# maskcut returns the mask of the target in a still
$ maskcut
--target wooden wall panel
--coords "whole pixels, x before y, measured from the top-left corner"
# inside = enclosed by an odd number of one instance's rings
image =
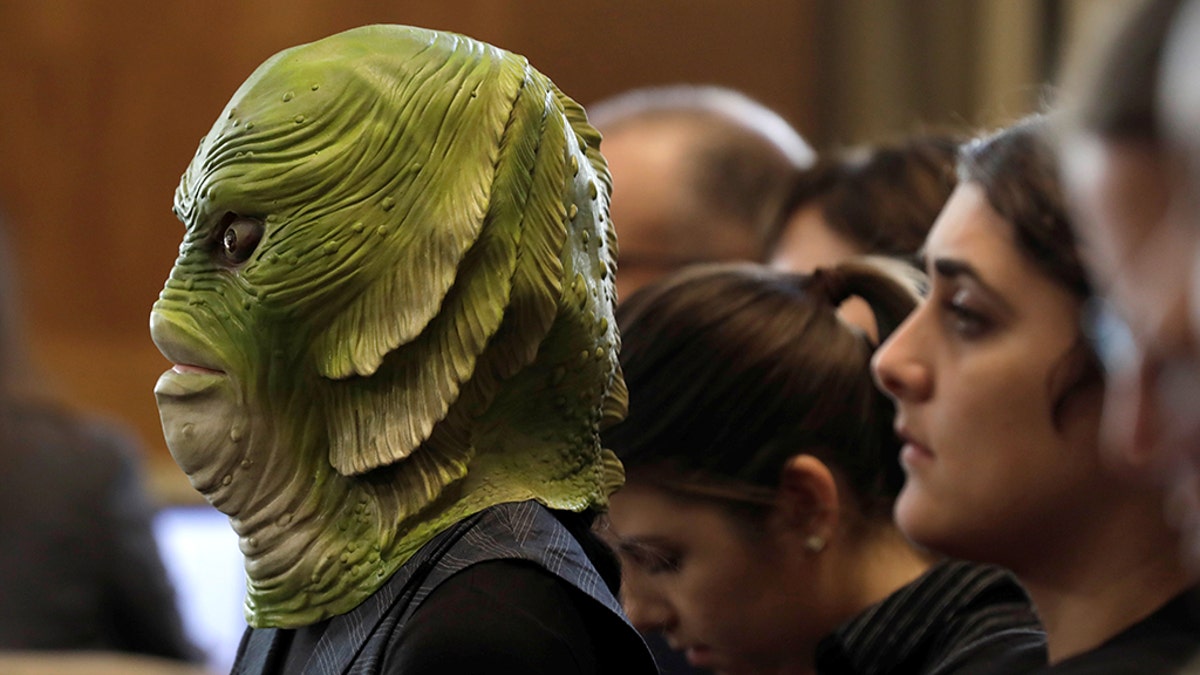
[[[36,356],[67,400],[84,408],[118,417],[133,426],[156,459],[166,460],[152,395],[153,382],[167,365],[148,340],[147,314],[173,261],[182,230],[170,212],[173,189],[197,144],[236,87],[262,60],[279,49],[365,23],[398,22],[463,32],[524,54],[571,95],[585,104],[632,86],[688,81],[734,85],[775,107],[805,131],[813,119],[813,0],[759,0],[734,3],[721,0],[451,0],[399,2],[395,0],[123,0],[5,0],[0,6],[0,195],[23,276],[23,297]]]

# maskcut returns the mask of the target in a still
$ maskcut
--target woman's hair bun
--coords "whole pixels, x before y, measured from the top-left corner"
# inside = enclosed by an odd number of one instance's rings
[[[825,299],[831,307],[838,308],[851,294],[851,290],[847,281],[847,275],[840,266],[818,268],[812,272],[808,287],[809,291],[814,295]]]

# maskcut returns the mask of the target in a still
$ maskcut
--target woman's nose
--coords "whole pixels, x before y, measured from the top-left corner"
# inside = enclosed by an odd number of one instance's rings
[[[928,398],[932,392],[932,374],[925,359],[921,358],[920,351],[915,349],[917,341],[914,334],[912,315],[877,349],[872,359],[872,370],[877,384],[884,392],[897,401],[920,401]]]
[[[623,608],[634,627],[641,632],[646,633],[667,631],[674,626],[675,617],[669,603],[659,594],[655,592],[644,583],[635,582],[627,576],[623,581],[622,598]]]

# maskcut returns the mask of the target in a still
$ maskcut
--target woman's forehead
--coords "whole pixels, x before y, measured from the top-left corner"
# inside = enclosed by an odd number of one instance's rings
[[[1016,248],[1011,224],[992,208],[982,187],[975,183],[966,182],[957,187],[931,230],[923,250],[926,261],[932,264],[936,259],[948,257],[963,260],[978,266],[994,260],[996,264],[1003,264],[1021,256]]]

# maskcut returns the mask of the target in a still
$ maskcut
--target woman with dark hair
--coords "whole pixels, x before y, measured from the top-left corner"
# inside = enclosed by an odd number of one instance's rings
[[[931,295],[881,347],[874,360],[878,382],[898,403],[897,428],[906,443],[900,457],[908,477],[896,505],[896,522],[913,541],[951,556],[1002,565],[1014,571],[1030,593],[1045,626],[1053,672],[1169,673],[1180,667],[1200,643],[1200,628],[1189,593],[1198,578],[1179,561],[1180,536],[1163,522],[1163,490],[1109,470],[1097,449],[1104,375],[1080,325],[1090,287],[1063,206],[1056,161],[1043,118],[1033,118],[965,147],[959,161],[960,183],[928,237],[924,250],[931,279]]]
[[[1042,637],[1023,591],[1008,574],[993,568],[936,560],[906,541],[891,521],[892,503],[902,481],[891,403],[873,385],[868,364],[874,347],[864,332],[840,319],[836,309],[851,295],[866,301],[882,334],[888,334],[914,306],[917,294],[900,277],[861,261],[801,277],[749,264],[692,268],[646,287],[625,301],[617,313],[623,336],[621,362],[630,394],[630,416],[604,433],[603,440],[626,464],[627,487],[612,497],[606,536],[624,563],[624,604],[631,619],[642,631],[658,631],[694,665],[730,673],[1004,673],[1044,663]]]

